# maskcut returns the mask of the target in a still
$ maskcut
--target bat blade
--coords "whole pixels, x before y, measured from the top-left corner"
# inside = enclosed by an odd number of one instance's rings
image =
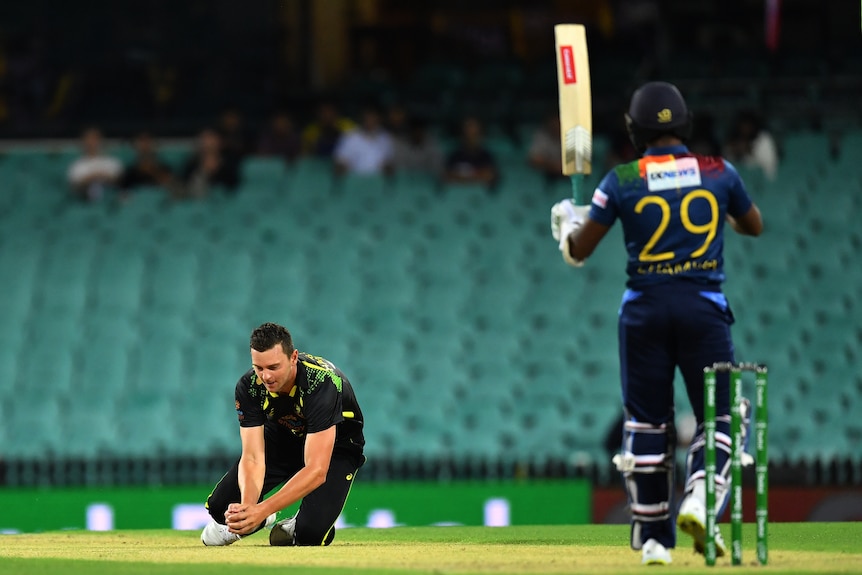
[[[554,27],[556,49],[560,123],[561,127],[562,171],[564,175],[590,174],[592,170],[592,112],[589,64],[585,29],[583,25],[575,24],[559,24]]]

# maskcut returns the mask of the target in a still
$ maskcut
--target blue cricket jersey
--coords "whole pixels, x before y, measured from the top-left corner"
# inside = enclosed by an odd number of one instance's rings
[[[723,268],[723,232],[726,214],[736,218],[743,216],[750,209],[752,202],[736,169],[723,158],[691,154],[685,145],[649,148],[641,159],[617,166],[603,178],[592,198],[590,218],[609,227],[619,218],[622,223],[628,259],[628,287],[634,289],[681,279],[709,285],[720,285],[725,279]]]

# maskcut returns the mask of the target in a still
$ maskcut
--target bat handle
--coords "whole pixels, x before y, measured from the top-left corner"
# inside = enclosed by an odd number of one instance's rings
[[[590,199],[587,194],[584,182],[584,176],[581,174],[574,174],[570,176],[572,187],[574,205],[586,205],[590,204]]]

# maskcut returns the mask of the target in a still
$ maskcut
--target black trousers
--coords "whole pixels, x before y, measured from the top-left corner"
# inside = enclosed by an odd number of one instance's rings
[[[364,462],[364,456],[336,448],[333,453],[325,483],[302,499],[296,518],[296,545],[323,545],[344,506],[357,471]],[[274,446],[267,442],[266,471],[260,500],[273,489],[293,477],[304,465],[302,445]],[[226,472],[207,499],[206,506],[211,516],[219,523],[225,524],[224,514],[230,503],[238,503],[241,496],[238,483],[238,472],[239,460]]]

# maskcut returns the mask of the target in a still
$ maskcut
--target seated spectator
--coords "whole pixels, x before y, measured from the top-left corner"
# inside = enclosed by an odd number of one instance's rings
[[[543,174],[548,181],[564,177],[562,173],[562,149],[560,137],[560,124],[559,117],[555,111],[547,115],[544,122],[534,133],[528,153],[528,161],[531,166]]]
[[[411,130],[411,126],[407,111],[403,105],[397,103],[390,106],[387,110],[385,126],[388,132],[396,139],[407,138]]]
[[[743,111],[738,114],[733,124],[722,154],[730,162],[740,165],[759,167],[768,179],[774,179],[777,173],[778,161],[778,153],[775,141],[764,125],[758,114],[751,111]]]
[[[296,160],[301,151],[301,138],[294,126],[292,118],[286,112],[278,112],[271,119],[268,126],[260,136],[257,146],[257,153],[262,156],[279,157],[289,164]]]
[[[133,144],[136,154],[134,161],[124,169],[120,182],[120,189],[127,191],[140,186],[160,186],[171,190],[175,183],[175,178],[170,168],[160,161],[157,156],[154,141],[149,133],[143,132],[135,137]]]
[[[393,155],[393,142],[392,138],[382,125],[380,113],[374,106],[368,106],[363,110],[361,126],[344,134],[339,141],[333,155],[335,163],[335,169],[337,173],[372,174],[391,172]]]
[[[445,168],[445,178],[448,183],[479,183],[493,187],[498,181],[498,171],[495,159],[491,152],[482,145],[482,127],[477,118],[469,117],[462,122],[460,145],[448,155]]]
[[[251,151],[251,146],[249,137],[244,125],[242,116],[238,110],[234,108],[228,108],[221,113],[216,130],[221,140],[221,148],[223,155],[232,157],[237,162],[241,162],[244,157]]]
[[[318,108],[316,121],[306,126],[302,134],[303,154],[324,158],[331,158],[337,144],[343,134],[355,128],[355,124],[352,120],[340,116],[336,107],[330,102],[322,102]]]
[[[394,169],[398,170],[425,173],[439,178],[443,174],[444,158],[442,150],[436,139],[429,132],[425,121],[414,119],[408,122],[410,127],[405,136],[394,138],[393,162]]]
[[[235,191],[239,181],[239,165],[235,158],[223,153],[220,137],[216,131],[211,129],[205,129],[199,134],[195,153],[188,161],[183,171],[184,195],[197,198],[206,196],[213,187],[222,187],[227,191]]]
[[[92,127],[86,129],[82,134],[82,141],[83,155],[72,163],[68,171],[67,177],[75,197],[85,201],[97,201],[105,195],[106,189],[116,184],[122,172],[123,167],[119,160],[103,153],[102,148],[102,134],[98,128]]]

